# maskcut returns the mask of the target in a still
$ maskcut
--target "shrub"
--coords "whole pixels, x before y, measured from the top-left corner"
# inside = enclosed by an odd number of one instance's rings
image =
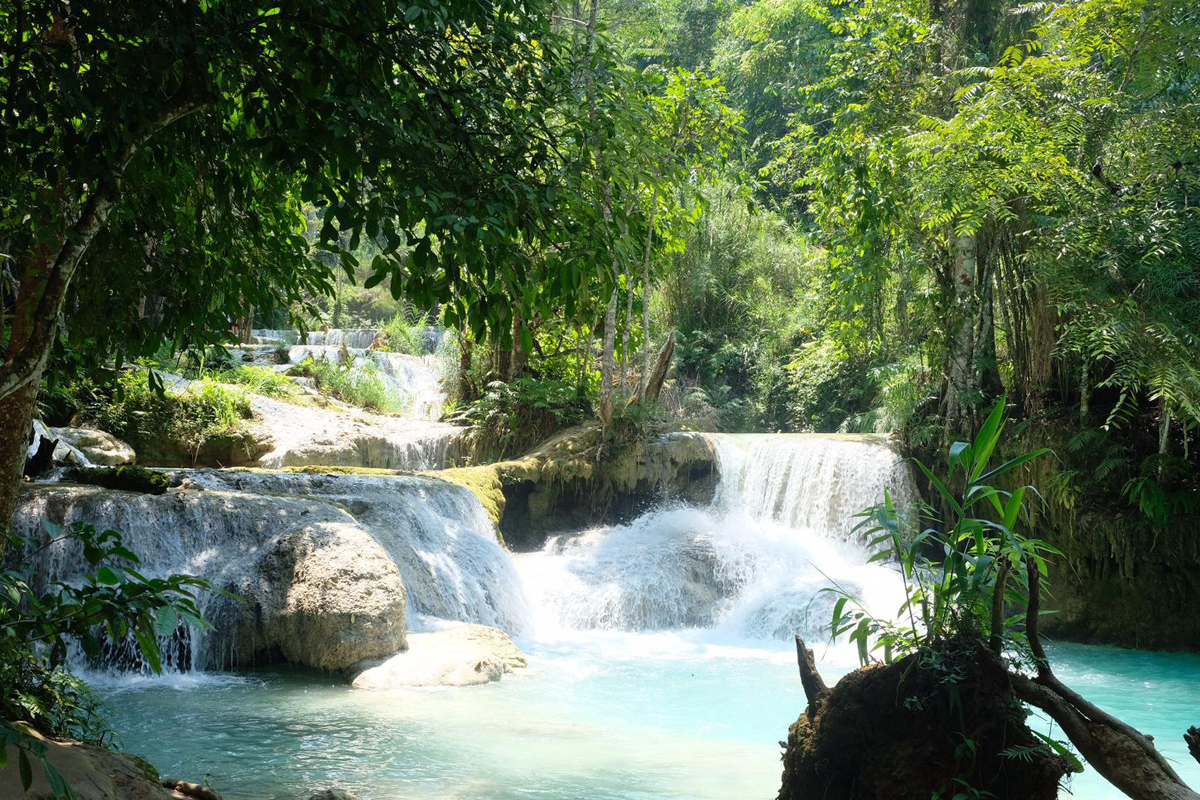
[[[396,314],[384,324],[380,332],[383,343],[383,349],[388,351],[419,355],[425,352],[423,333],[428,324],[428,316],[402,310]]]
[[[576,387],[565,381],[547,378],[539,379],[521,377],[510,383],[495,381],[489,384],[483,396],[463,409],[456,418],[473,426],[473,436],[478,447],[484,452],[499,458],[524,452],[557,431],[592,417],[591,402],[577,392]]]
[[[267,367],[248,365],[236,365],[211,375],[213,379],[222,383],[237,385],[252,393],[275,398],[286,399],[296,396],[296,387],[283,373]]]
[[[73,797],[71,790],[45,758],[45,745],[27,734],[26,725],[42,734],[104,745],[109,734],[86,684],[67,670],[66,660],[70,644],[77,643],[90,658],[99,655],[106,640],[115,641],[131,635],[152,670],[161,671],[160,637],[171,636],[181,621],[200,628],[210,627],[196,607],[196,593],[211,588],[206,580],[178,574],[163,578],[146,578],[137,571],[138,557],[124,546],[122,535],[110,529],[99,533],[93,525],[76,521],[66,533],[48,520],[43,522],[50,539],[39,546],[18,537],[10,537],[10,547],[24,555],[23,563],[29,565],[39,550],[67,539],[77,543],[93,571],[75,586],[57,582],[40,594],[32,588],[30,568],[0,570],[0,686],[0,755],[9,747],[15,747],[23,784],[27,790],[32,781],[31,760],[41,760],[47,781],[57,797]]]
[[[1025,494],[1040,497],[1036,488],[1025,485],[1006,492],[993,486],[999,476],[1050,452],[1043,449],[1018,456],[992,468],[988,467],[1004,429],[1004,398],[1000,399],[972,442],[955,442],[949,449],[947,477],[961,488],[953,492],[928,466],[915,462],[936,491],[938,503],[947,511],[945,517],[924,528],[895,506],[887,492],[883,504],[864,511],[859,529],[871,537],[872,561],[895,560],[903,579],[906,597],[896,622],[874,618],[849,594],[838,588],[831,627],[834,636],[845,634],[857,645],[861,663],[868,664],[872,650],[881,649],[885,661],[916,652],[935,657],[945,643],[967,638],[988,639],[997,655],[1005,648],[1025,653],[1025,640],[1014,626],[1024,615],[1006,616],[1011,609],[1025,607],[1030,570],[1046,573],[1045,555],[1061,553],[1045,542],[1022,533]],[[932,509],[925,508],[925,516],[935,516]],[[847,602],[858,608],[846,612]]]
[[[140,370],[124,373],[120,378],[112,400],[96,409],[96,422],[102,428],[130,442],[137,450],[162,448],[163,442],[176,443],[194,457],[209,442],[222,438],[239,439],[245,435],[245,421],[253,416],[249,400],[244,393],[207,378],[193,382],[182,392],[172,393],[150,385],[150,372]]]

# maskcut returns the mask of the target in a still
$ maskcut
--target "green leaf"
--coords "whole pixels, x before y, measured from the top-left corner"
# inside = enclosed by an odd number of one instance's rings
[[[977,480],[981,482],[990,480],[995,477],[1009,471],[1034,459],[1053,452],[1048,448],[1042,448],[1037,450],[1017,457],[1003,464],[980,476]]]
[[[120,582],[120,578],[113,570],[106,566],[102,566],[96,573],[96,580],[100,583],[107,585],[115,585]]]
[[[24,748],[18,748],[18,757],[20,778],[23,789],[27,792],[30,788],[32,784],[32,771],[28,756]]]
[[[178,622],[178,614],[176,610],[173,606],[165,606],[158,611],[154,624],[155,633],[160,637],[167,638],[173,635],[176,629]]]

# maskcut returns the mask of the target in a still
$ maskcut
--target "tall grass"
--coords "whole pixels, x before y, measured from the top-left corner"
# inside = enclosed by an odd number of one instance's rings
[[[333,363],[327,360],[308,358],[289,370],[288,374],[311,378],[320,391],[349,404],[379,413],[388,414],[400,413],[402,409],[397,399],[390,394],[377,368],[372,364],[368,363],[355,366]]]

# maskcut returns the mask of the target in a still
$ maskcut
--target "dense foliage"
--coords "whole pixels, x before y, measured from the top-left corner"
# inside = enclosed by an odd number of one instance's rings
[[[77,547],[91,568],[78,584],[55,583],[39,589],[38,577],[28,569],[8,568],[0,571],[0,683],[6,688],[0,699],[0,769],[5,767],[6,747],[14,747],[23,784],[28,788],[31,778],[31,759],[42,759],[47,780],[56,797],[72,797],[71,789],[44,758],[45,746],[25,732],[26,725],[42,734],[104,744],[110,738],[96,703],[85,684],[67,670],[67,655],[77,646],[84,658],[97,659],[107,644],[132,639],[151,671],[161,671],[160,639],[167,640],[181,623],[201,629],[208,627],[196,606],[197,593],[211,588],[205,580],[181,575],[150,579],[138,571],[139,558],[123,544],[122,534],[77,521],[66,531],[45,520],[46,542],[30,542],[10,536],[10,546],[28,556],[48,547]]]

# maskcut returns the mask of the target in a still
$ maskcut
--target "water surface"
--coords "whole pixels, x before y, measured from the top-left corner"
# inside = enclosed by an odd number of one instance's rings
[[[283,674],[100,680],[99,687],[109,701],[111,719],[126,749],[149,758],[167,777],[206,778],[230,800],[301,800],[328,786],[351,790],[363,800],[458,798],[477,800],[652,800],[773,798],[780,782],[779,743],[804,704],[792,652],[778,644],[722,643],[698,632],[650,633],[591,632],[547,641],[525,641],[532,669],[481,688],[356,692],[333,679]],[[1200,786],[1200,768],[1188,755],[1181,736],[1200,710],[1200,657],[1059,644],[1051,652],[1061,677],[1096,702],[1150,735],[1186,780]],[[1111,800],[1122,796],[1091,771],[1075,778],[1068,789],[1080,800]],[[840,653],[826,653],[825,675],[831,679],[849,667]]]

